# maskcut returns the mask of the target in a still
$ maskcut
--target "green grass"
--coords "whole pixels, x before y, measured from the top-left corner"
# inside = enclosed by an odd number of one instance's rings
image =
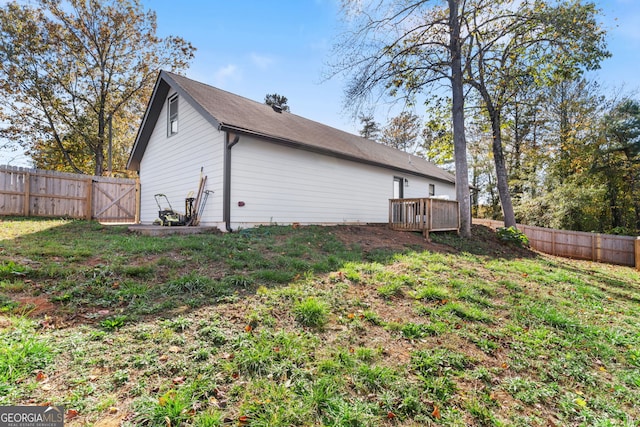
[[[123,226],[109,227],[82,221],[3,218],[0,237],[0,405],[54,403],[79,412],[69,425],[91,425],[107,417],[121,417],[121,425],[266,426],[326,425],[343,426],[404,426],[427,425],[460,426],[628,426],[640,424],[640,273],[630,268],[569,260],[513,250],[486,228],[473,228],[477,238],[465,241],[453,234],[431,234],[433,240],[448,247],[441,253],[412,245],[391,244],[366,250],[359,234],[344,242],[348,227],[260,227],[231,234],[154,237],[130,235]]]
[[[327,305],[323,302],[314,297],[310,297],[294,305],[293,312],[297,321],[304,326],[322,328],[328,321],[329,311]]]
[[[10,404],[13,399],[19,399],[25,396],[28,390],[36,382],[41,380],[41,372],[49,367],[54,358],[54,350],[43,334],[37,332],[36,323],[27,319],[10,317],[5,320],[8,324],[6,329],[0,329],[0,337],[2,341],[0,348],[0,404]]]

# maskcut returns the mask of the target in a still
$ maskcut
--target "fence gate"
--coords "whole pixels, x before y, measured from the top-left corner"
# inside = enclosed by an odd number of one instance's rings
[[[136,187],[136,180],[131,180],[113,179],[101,177],[94,177],[92,188],[92,218],[102,222],[122,222],[131,223],[136,222],[137,194]]]

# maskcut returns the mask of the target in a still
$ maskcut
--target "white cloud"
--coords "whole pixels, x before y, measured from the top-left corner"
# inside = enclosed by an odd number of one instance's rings
[[[229,64],[225,66],[216,70],[213,76],[214,85],[220,87],[224,87],[229,80],[238,80],[242,77],[238,67],[234,64]]]
[[[255,53],[251,53],[250,56],[251,61],[256,65],[259,69],[264,70],[268,69],[275,61],[273,58],[268,56],[262,55]]]

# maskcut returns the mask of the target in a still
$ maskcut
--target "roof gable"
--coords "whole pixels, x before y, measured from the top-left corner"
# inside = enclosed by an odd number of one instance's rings
[[[429,177],[446,182],[454,183],[455,179],[452,174],[419,157],[287,112],[278,112],[269,106],[166,71],[161,71],[135,142],[128,164],[129,169],[139,169],[140,162],[169,90],[175,90],[214,126],[220,130],[256,136],[270,141],[365,163],[391,168],[396,170]]]

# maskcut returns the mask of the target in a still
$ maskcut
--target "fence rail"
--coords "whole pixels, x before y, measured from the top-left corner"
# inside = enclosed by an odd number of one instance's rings
[[[531,247],[536,250],[553,255],[577,259],[581,259],[612,264],[634,266],[640,271],[640,237],[623,236],[595,233],[561,230],[518,224],[517,228],[528,237]],[[479,219],[474,219],[473,223],[488,226],[495,229],[504,226],[502,221]]]
[[[138,222],[138,182],[134,179],[112,178],[6,166],[0,166],[0,215],[8,215],[94,219],[104,222]]]
[[[459,213],[458,202],[454,201],[432,198],[413,198],[411,199],[390,199],[389,208],[389,225],[391,229],[403,231],[421,231],[427,236],[430,231],[459,231]]]

